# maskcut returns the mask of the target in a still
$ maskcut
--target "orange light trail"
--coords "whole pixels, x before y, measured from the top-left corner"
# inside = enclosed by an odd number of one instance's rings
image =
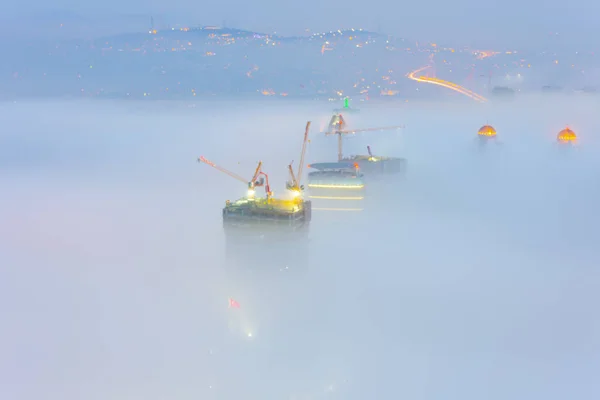
[[[477,59],[481,60],[485,58],[491,57],[496,55],[500,53],[499,52],[491,51],[476,51],[475,54],[477,58]]]
[[[426,69],[430,68],[430,66],[425,66],[409,73],[406,76],[410,79],[419,82],[427,83],[441,86],[455,91],[471,98],[477,101],[486,102],[487,100],[486,98],[459,85],[452,82],[446,81],[436,78],[421,76],[416,76],[416,74]]]

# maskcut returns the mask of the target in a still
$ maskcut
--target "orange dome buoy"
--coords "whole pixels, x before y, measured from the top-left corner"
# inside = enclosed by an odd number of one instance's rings
[[[496,137],[497,133],[495,129],[492,126],[488,125],[484,125],[479,129],[478,134],[480,136],[487,137],[489,138]]]
[[[577,138],[577,137],[574,131],[567,127],[559,132],[557,139],[559,143],[564,143],[564,144],[576,142]]]

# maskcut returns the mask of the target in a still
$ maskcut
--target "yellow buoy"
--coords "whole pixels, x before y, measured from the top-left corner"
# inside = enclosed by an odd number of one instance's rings
[[[479,129],[478,134],[480,136],[492,138],[490,137],[496,137],[497,133],[495,129],[492,126],[488,125],[484,125]]]
[[[557,139],[559,143],[572,143],[576,142],[577,138],[577,137],[574,131],[567,127],[559,132]]]

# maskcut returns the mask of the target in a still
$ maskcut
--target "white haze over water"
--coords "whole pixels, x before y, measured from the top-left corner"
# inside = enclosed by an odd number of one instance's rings
[[[225,262],[221,215],[224,201],[245,194],[244,185],[195,160],[200,155],[249,178],[260,158],[276,193],[283,191],[288,162],[297,164],[306,120],[314,121],[306,162],[335,160],[336,140],[316,133],[327,123],[335,104],[280,102],[149,103],[121,102],[24,102],[0,104],[0,169],[0,399],[289,399],[292,394],[337,399],[591,399],[600,396],[600,318],[596,310],[600,299],[599,205],[600,129],[597,98],[576,97],[522,98],[514,102],[496,104],[388,103],[381,106],[354,104],[362,113],[347,116],[347,122],[354,128],[406,124],[404,132],[369,133],[346,140],[346,153],[364,153],[368,144],[376,154],[406,156],[410,167],[406,181],[381,189],[379,201],[361,214],[329,214],[313,211],[307,266],[286,269],[285,250],[274,244],[268,252],[248,255],[247,269]],[[475,135],[479,127],[488,122],[496,127],[503,144],[478,151]],[[556,133],[568,123],[580,136],[580,147],[564,152],[555,146]],[[228,309],[229,297],[239,300],[241,309]]]

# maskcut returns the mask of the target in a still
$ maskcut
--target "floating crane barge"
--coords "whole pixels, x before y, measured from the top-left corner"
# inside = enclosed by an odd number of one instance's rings
[[[359,132],[375,131],[379,131],[397,129],[403,129],[405,126],[395,126],[376,128],[370,128],[354,130],[345,130],[346,122],[341,114],[335,114],[330,121],[328,129],[324,135],[338,135],[338,162],[349,162],[357,164],[367,177],[383,175],[404,174],[406,170],[407,159],[396,157],[389,157],[375,156],[372,154],[370,146],[367,145],[368,155],[355,155],[347,157],[343,157],[343,135],[351,134],[355,134]]]
[[[289,191],[289,198],[275,198],[270,188],[268,175],[262,171],[262,161],[259,162],[251,179],[247,180],[236,174],[221,167],[201,156],[198,160],[240,181],[247,185],[247,195],[235,201],[227,200],[222,211],[223,226],[228,239],[239,239],[245,242],[251,241],[250,239],[262,239],[269,237],[283,238],[282,233],[287,232],[294,232],[308,228],[311,218],[312,209],[310,200],[304,200],[302,194],[303,187],[296,177],[292,165],[288,166],[292,180],[286,184]],[[308,121],[305,132],[304,140],[298,173],[298,177],[301,177],[310,123]],[[256,197],[256,190],[260,187],[264,187],[266,197]]]
[[[309,197],[315,202],[315,210],[340,211],[362,211],[365,203],[365,179],[404,173],[406,169],[406,160],[401,158],[379,157],[372,155],[370,146],[366,146],[370,155],[363,155],[343,157],[343,135],[369,131],[377,131],[403,128],[403,126],[397,126],[377,128],[371,128],[356,130],[345,130],[345,122],[342,114],[334,114],[330,121],[328,129],[324,135],[338,135],[338,158],[337,162],[312,163],[309,167],[318,170],[309,173],[308,178]]]

